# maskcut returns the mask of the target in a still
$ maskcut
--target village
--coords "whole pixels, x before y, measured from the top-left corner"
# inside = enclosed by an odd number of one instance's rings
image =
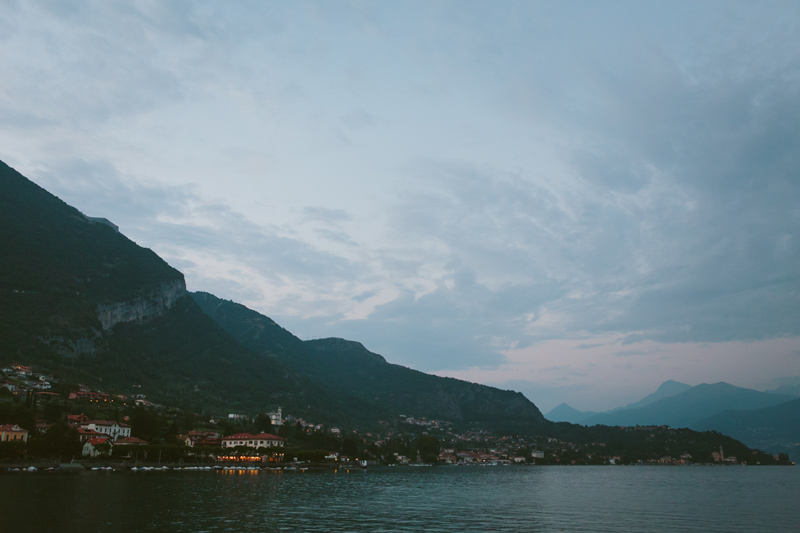
[[[496,436],[483,429],[455,428],[451,422],[401,414],[395,420],[381,420],[376,430],[358,432],[308,421],[290,414],[285,415],[280,407],[253,417],[239,413],[207,417],[151,402],[135,385],[130,395],[110,394],[82,385],[67,386],[54,377],[37,372],[29,366],[16,364],[2,369],[0,388],[0,460],[15,463],[25,460],[55,461],[59,463],[112,463],[131,468],[141,464],[224,465],[228,464],[279,465],[313,464],[321,467],[436,464],[445,465],[538,465],[623,464],[686,465],[694,463],[739,464],[739,460],[720,449],[698,462],[689,451],[646,457],[628,457],[610,450],[604,441],[581,445],[553,437]],[[675,430],[663,426],[625,428],[629,431],[656,433]]]

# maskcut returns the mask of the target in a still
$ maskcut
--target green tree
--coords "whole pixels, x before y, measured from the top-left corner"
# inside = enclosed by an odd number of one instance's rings
[[[109,455],[111,453],[112,447],[111,443],[107,441],[98,444],[94,447],[100,455],[105,456]]]
[[[440,443],[438,439],[432,436],[422,435],[416,439],[416,448],[421,458],[424,463],[436,463],[438,460],[440,449]]]
[[[28,441],[28,454],[37,457],[48,457],[55,458],[59,457],[65,461],[75,457],[80,457],[82,452],[82,444],[79,439],[78,431],[63,422],[57,422],[48,429],[44,436],[35,435],[30,437]]]
[[[160,440],[160,421],[158,415],[154,412],[143,407],[136,407],[131,416],[131,432],[132,436],[146,440],[150,442],[155,443]]]
[[[358,444],[355,439],[351,437],[348,437],[343,440],[341,450],[341,454],[349,457],[350,458],[357,458],[359,455],[359,451]]]
[[[45,404],[42,411],[42,415],[45,421],[52,423],[58,422],[61,418],[63,413],[63,407],[59,403],[55,402],[49,402]]]
[[[255,433],[272,433],[273,429],[271,420],[269,416],[263,413],[259,413],[255,419],[253,428]]]

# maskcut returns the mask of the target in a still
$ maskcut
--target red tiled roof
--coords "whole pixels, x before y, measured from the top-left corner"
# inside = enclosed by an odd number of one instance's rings
[[[87,442],[93,446],[95,446],[101,443],[108,441],[110,439],[107,437],[96,437],[98,438],[93,438],[88,440]]]
[[[104,426],[110,426],[117,425],[120,427],[130,427],[128,424],[120,423],[115,421],[103,420],[90,420],[83,423],[87,425],[92,424]]]
[[[115,441],[115,445],[124,444],[139,444],[144,445],[149,444],[148,441],[143,440],[136,437],[123,437],[125,438],[120,438]]]
[[[237,433],[239,434],[234,434],[229,436],[223,437],[222,441],[223,440],[245,440],[252,439],[255,437],[254,436],[248,433]]]
[[[253,437],[254,439],[265,440],[276,440],[282,441],[286,440],[280,437],[279,437],[272,434],[262,433],[258,434]]]
[[[275,440],[284,441],[285,439],[274,435],[265,433],[261,433],[257,435],[253,435],[248,433],[239,433],[237,434],[231,435],[223,438],[222,440]]]

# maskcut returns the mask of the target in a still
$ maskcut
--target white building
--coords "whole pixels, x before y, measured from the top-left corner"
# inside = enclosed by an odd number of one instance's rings
[[[131,427],[126,424],[121,424],[115,421],[97,420],[92,420],[81,425],[82,428],[110,436],[113,439],[122,438],[131,436]]]
[[[273,426],[283,426],[282,409],[279,407],[276,411],[267,413],[266,414],[270,419]]]
[[[263,448],[280,447],[284,446],[285,439],[271,434],[262,433],[255,435],[247,433],[239,433],[222,438],[222,448],[232,448],[238,446],[245,446],[253,448]]]

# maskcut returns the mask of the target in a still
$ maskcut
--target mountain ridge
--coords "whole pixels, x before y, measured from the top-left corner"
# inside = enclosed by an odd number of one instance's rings
[[[367,405],[377,413],[392,415],[405,414],[430,418],[444,418],[458,422],[478,422],[491,425],[536,425],[546,422],[538,408],[520,393],[454,379],[435,376],[388,362],[383,356],[369,351],[359,342],[336,338],[302,341],[278,325],[271,319],[238,303],[221,299],[207,292],[191,293],[198,305],[239,342],[255,352],[275,357],[301,375],[326,388],[344,395],[352,401]]]
[[[65,379],[127,393],[135,383],[152,399],[186,408],[265,408],[279,403],[296,409],[312,404],[309,410],[324,416],[336,402],[275,359],[264,359],[239,344],[195,305],[187,292],[183,275],[150,250],[139,246],[110,225],[93,221],[0,161],[0,250],[0,340],[0,363],[9,364],[21,361],[60,373]]]
[[[701,384],[690,388],[679,394],[659,399],[642,407],[603,413],[588,418],[583,422],[587,425],[613,425],[624,426],[647,425],[668,425],[674,427],[689,427],[698,421],[726,410],[752,410],[779,404],[794,398],[783,395],[776,395],[739,387],[723,382],[711,384]]]
[[[267,411],[281,405],[285,410],[326,423],[362,422],[398,414],[453,418],[455,422],[501,427],[531,427],[545,422],[537,407],[519,393],[430,375],[391,364],[359,343],[335,339],[303,342],[268,318],[232,303],[224,305],[230,333],[217,323],[186,290],[184,276],[152,251],[129,240],[111,221],[92,219],[0,162],[0,249],[0,312],[0,363],[27,362],[43,369],[56,371],[66,379],[121,393],[141,384],[141,392],[155,401],[184,408]],[[237,313],[247,315],[247,320],[235,320]]]

